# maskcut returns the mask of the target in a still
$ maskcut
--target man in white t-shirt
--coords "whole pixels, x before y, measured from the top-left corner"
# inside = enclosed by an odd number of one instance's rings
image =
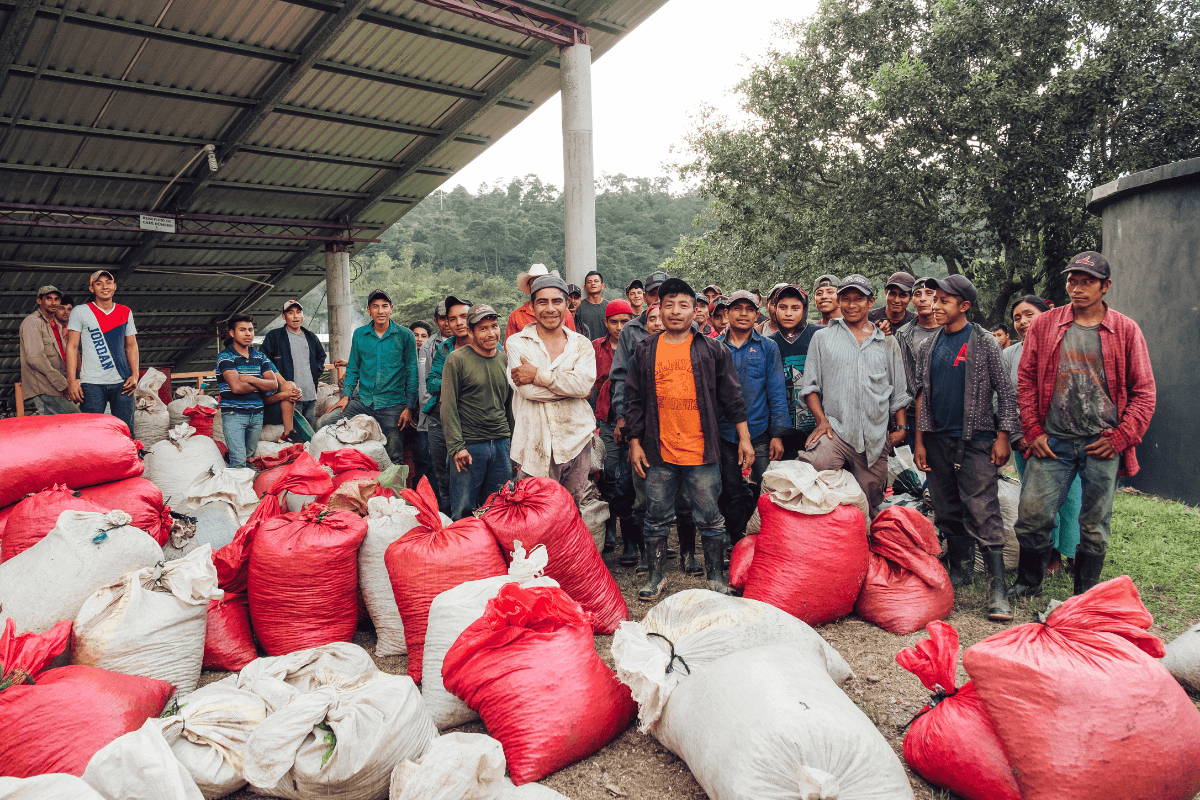
[[[93,295],[93,301],[73,308],[68,322],[66,358],[68,384],[67,397],[80,405],[80,412],[103,413],[107,405],[112,414],[125,422],[132,433],[134,404],[132,394],[136,386],[139,372],[139,352],[136,337],[136,328],[131,310],[126,306],[115,303],[116,281],[112,273],[106,270],[96,270],[89,278],[89,289]]]

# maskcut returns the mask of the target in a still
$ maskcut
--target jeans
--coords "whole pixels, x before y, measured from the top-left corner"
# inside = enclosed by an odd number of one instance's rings
[[[505,438],[480,443],[468,444],[464,447],[471,456],[471,462],[466,471],[459,472],[451,459],[448,463],[449,487],[451,502],[451,517],[456,520],[468,516],[492,494],[501,488],[512,476],[511,462],[509,458],[510,439]]]
[[[735,543],[744,535],[746,526],[756,506],[763,474],[769,465],[769,434],[764,434],[752,442],[756,454],[749,478],[743,478],[741,468],[738,462],[738,443],[721,440],[720,445],[722,486],[719,503],[731,541]]]
[[[247,459],[254,454],[258,444],[263,422],[264,415],[261,410],[253,413],[245,413],[222,409],[221,416],[227,453],[227,462],[230,468],[239,468],[247,466]]]
[[[981,547],[1002,547],[1004,527],[997,494],[998,470],[991,461],[992,441],[968,440],[927,433],[923,436],[929,468],[928,481],[938,527],[947,538],[972,536]]]
[[[1073,558],[1080,539],[1079,518],[1082,502],[1082,486],[1080,477],[1076,476],[1058,512],[1054,529],[1051,536],[1053,548],[1067,558]],[[1020,452],[1014,450],[1014,458],[1018,474],[1024,479],[1027,460]]]
[[[30,398],[38,415],[49,415],[78,412],[79,408],[76,404],[64,397],[42,394]]]
[[[443,429],[439,421],[432,417],[429,421],[427,436],[431,484],[438,499],[440,510],[449,515],[451,507],[449,484],[449,474],[455,469],[448,462]]]
[[[647,539],[667,537],[671,526],[676,521],[676,502],[681,491],[690,507],[696,527],[704,537],[724,537],[726,524],[718,506],[721,489],[721,470],[718,464],[689,466],[662,463],[650,465],[644,482],[646,501],[644,535]]]
[[[106,405],[110,407],[111,414],[126,423],[132,435],[133,426],[134,404],[132,394],[123,394],[123,383],[105,384],[90,384],[82,383],[83,399],[79,411],[86,413],[104,413]]]
[[[1084,451],[1090,440],[1047,438],[1056,459],[1032,457],[1026,461],[1016,528],[1021,547],[1032,550],[1043,550],[1050,547],[1057,517],[1077,476],[1081,482],[1081,510],[1079,516],[1080,538],[1077,550],[1086,555],[1101,557],[1105,554],[1109,537],[1113,498],[1119,465],[1119,458],[1101,459],[1090,455]]]
[[[613,436],[614,426],[601,420],[598,424],[601,438],[605,446],[604,466],[600,483],[600,492],[603,499],[609,503],[612,518],[627,519],[632,516],[636,517],[635,522],[640,526],[640,514],[634,514],[635,502],[634,478],[628,455],[628,444],[624,441],[618,444]]]
[[[386,438],[386,451],[393,463],[399,464],[403,463],[403,450],[400,432],[397,426],[400,414],[408,407],[402,404],[377,409],[366,405],[356,399],[351,399],[344,410],[344,416],[349,417],[364,414],[371,416],[378,422]]]

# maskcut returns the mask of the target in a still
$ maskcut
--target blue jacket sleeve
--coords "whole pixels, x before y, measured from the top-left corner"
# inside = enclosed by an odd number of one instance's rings
[[[766,354],[768,358],[767,391],[770,417],[770,429],[773,436],[778,436],[792,427],[791,417],[788,406],[786,382],[780,351],[777,344],[769,339],[765,339],[766,349]]]

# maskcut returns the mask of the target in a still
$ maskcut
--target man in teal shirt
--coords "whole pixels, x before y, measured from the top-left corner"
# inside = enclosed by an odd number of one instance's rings
[[[415,423],[418,407],[417,393],[418,379],[416,340],[410,330],[391,321],[392,303],[386,292],[375,289],[368,298],[367,311],[373,321],[354,330],[343,386],[343,397],[335,407],[342,410],[347,417],[367,413],[379,423],[386,437],[389,457],[396,463],[401,463],[403,456],[400,432]]]

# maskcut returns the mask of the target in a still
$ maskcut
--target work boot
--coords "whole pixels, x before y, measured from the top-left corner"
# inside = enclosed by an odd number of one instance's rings
[[[637,592],[639,600],[648,602],[656,599],[662,594],[663,574],[666,559],[665,550],[665,537],[656,537],[645,541],[648,565],[648,575],[646,584]]]
[[[617,561],[620,566],[634,566],[638,564],[643,547],[640,526],[636,526],[631,518],[622,518],[620,522],[623,549]]]
[[[1035,550],[1022,546],[1020,549],[1016,582],[1006,591],[1007,598],[1011,600],[1020,598],[1040,596],[1047,562],[1051,547]]]
[[[605,534],[603,546],[601,552],[605,554],[612,552],[616,547],[616,531],[617,521],[614,517],[610,515],[605,524]]]
[[[946,552],[944,558],[951,582],[954,588],[958,589],[972,584],[974,579],[975,539],[969,536],[963,535],[947,536]]]
[[[1078,549],[1074,561],[1074,595],[1082,594],[1096,585],[1099,581],[1105,558],[1105,554],[1102,553],[1098,555],[1085,553]]]
[[[703,570],[698,564],[695,557],[695,548],[696,528],[693,522],[677,521],[677,527],[680,550],[680,568],[684,575],[697,575],[702,574]]]
[[[702,541],[704,560],[704,572],[708,588],[712,591],[727,595],[731,593],[728,581],[728,575],[724,564],[725,536],[703,536]]]
[[[1011,608],[1007,600],[1004,576],[1005,572],[1002,546],[984,548],[983,554],[988,577],[988,605],[987,618],[992,621],[1008,622],[1013,619]]]

